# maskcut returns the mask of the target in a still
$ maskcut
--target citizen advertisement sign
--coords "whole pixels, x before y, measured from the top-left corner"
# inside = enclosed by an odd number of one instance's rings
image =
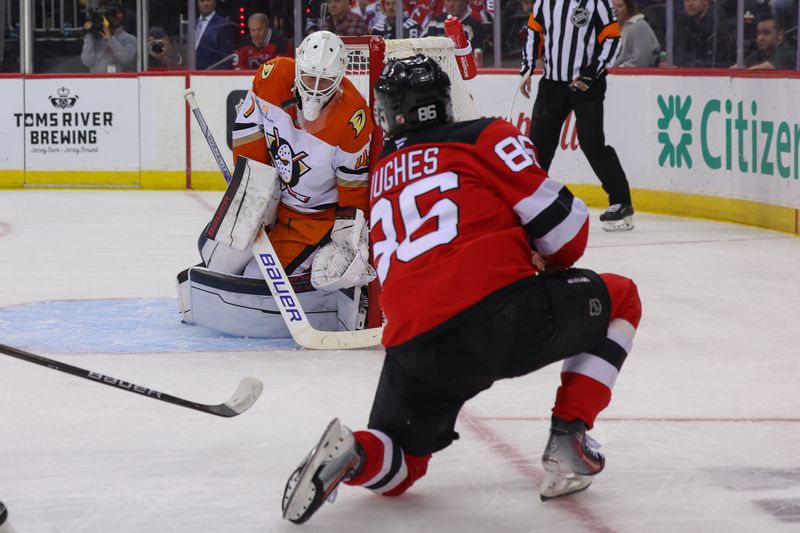
[[[139,98],[137,80],[128,78],[56,78],[26,80],[25,108],[12,113],[12,124],[23,133],[28,168],[36,170],[139,170]]]

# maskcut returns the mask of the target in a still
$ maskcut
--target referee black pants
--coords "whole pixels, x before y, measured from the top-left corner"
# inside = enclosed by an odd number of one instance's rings
[[[579,144],[588,161],[609,197],[609,204],[632,204],[629,185],[615,150],[606,144],[604,133],[604,98],[606,90],[606,77],[601,75],[585,92],[570,90],[568,82],[553,81],[542,78],[539,83],[538,91],[532,112],[531,139],[537,150],[540,164],[544,170],[548,171],[555,154],[563,124],[570,111],[574,111]]]

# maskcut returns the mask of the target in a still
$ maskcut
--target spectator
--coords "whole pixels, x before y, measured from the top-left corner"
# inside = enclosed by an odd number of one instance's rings
[[[404,13],[403,36],[406,38],[417,38],[422,36],[432,16],[435,11],[431,6],[424,3],[411,3],[403,1]],[[411,10],[408,16],[406,8]]]
[[[234,47],[234,25],[226,18],[216,13],[216,0],[197,0],[198,11],[200,15],[197,19],[195,38],[196,62],[196,69],[201,70],[224,67],[228,63],[224,60],[232,58]]]
[[[122,27],[124,16],[123,8],[118,4],[110,4],[106,7],[105,16],[93,17],[84,24],[84,28],[88,31],[84,38],[83,48],[81,54],[81,61],[92,73],[111,72],[131,72],[136,70],[137,45],[136,38],[125,31]]]
[[[237,69],[256,69],[262,64],[278,56],[291,56],[288,41],[281,33],[271,28],[269,18],[263,13],[253,13],[248,19],[248,25],[249,35],[235,52],[233,67]]]
[[[161,27],[154,26],[149,29],[147,40],[148,64],[148,70],[166,70],[184,68],[184,62],[183,55],[172,45],[168,35]]]
[[[349,0],[327,0],[328,11],[328,15],[326,19],[322,24],[322,29],[326,30],[341,36],[357,36],[369,34],[368,26],[365,19],[351,10]]]
[[[397,38],[396,25],[396,0],[382,0],[382,10],[383,16],[370,30],[370,34],[377,35],[385,39],[393,39]],[[404,35],[410,38],[419,37],[418,33],[415,35]],[[408,19],[404,15],[404,20]]]
[[[756,50],[745,59],[744,66],[749,69],[768,69],[791,70],[795,69],[795,51],[786,43],[784,30],[779,25],[774,16],[770,14],[762,17],[757,26],[756,35]]]
[[[366,20],[370,33],[377,24],[381,23],[385,17],[382,7],[381,2],[377,0],[370,2],[370,0],[357,0],[351,10],[352,11]]]
[[[461,21],[467,38],[470,42],[473,49],[482,49],[484,45],[485,35],[484,22],[472,16],[468,0],[444,0],[444,15],[432,17],[422,36],[424,37],[445,35],[444,28],[444,22],[448,15],[455,17]]]
[[[621,26],[621,39],[620,52],[614,66],[623,67],[653,67],[657,64],[660,47],[658,39],[640,11],[636,0],[613,0],[613,4],[617,14],[618,21]]]
[[[735,62],[736,48],[735,32],[732,19],[725,19],[723,9],[717,9],[717,3],[710,0],[684,0],[684,12],[677,17],[675,28],[675,65],[683,67],[726,67]]]

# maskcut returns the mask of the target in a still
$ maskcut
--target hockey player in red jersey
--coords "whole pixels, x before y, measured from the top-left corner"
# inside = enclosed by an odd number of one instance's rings
[[[462,404],[501,379],[521,376],[562,360],[561,384],[556,393],[549,438],[542,459],[546,477],[540,489],[542,501],[584,490],[604,467],[604,457],[586,431],[592,428],[599,413],[609,404],[615,380],[630,349],[642,312],[636,285],[625,277],[572,267],[585,250],[588,234],[588,212],[584,203],[540,168],[529,139],[510,123],[497,118],[452,123],[449,78],[432,59],[419,55],[388,62],[375,86],[375,114],[388,140],[371,177],[371,239],[374,262],[382,287],[381,304],[387,318],[383,341],[387,353],[366,430],[353,433],[334,418],[314,449],[290,477],[283,497],[283,517],[298,524],[307,520],[342,482],[364,487],[384,496],[400,496],[425,474],[432,454],[450,445],[459,435],[453,430]]]

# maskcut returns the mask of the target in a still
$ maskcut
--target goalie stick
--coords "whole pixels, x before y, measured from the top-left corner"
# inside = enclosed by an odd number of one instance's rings
[[[251,407],[258,399],[263,389],[263,384],[257,378],[247,377],[242,380],[233,394],[228,400],[221,404],[211,405],[202,404],[170,395],[93,371],[74,366],[39,355],[6,345],[0,344],[0,353],[35,364],[109,386],[135,393],[146,397],[191,409],[227,418],[236,416],[241,414]]]
[[[256,261],[294,341],[301,346],[308,349],[354,349],[380,345],[383,327],[352,331],[324,331],[314,328],[309,321],[266,233],[262,227],[259,231],[251,248]],[[227,183],[231,180],[230,172],[197,103],[192,89],[188,88],[183,94],[194,115],[218,165]]]

